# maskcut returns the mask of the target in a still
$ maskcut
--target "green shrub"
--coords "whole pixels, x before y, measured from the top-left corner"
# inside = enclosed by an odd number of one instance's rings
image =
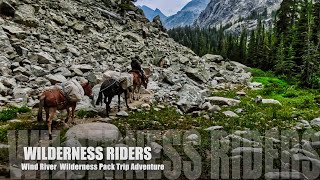
[[[11,106],[1,111],[0,112],[0,121],[7,121],[12,119],[17,118],[17,114],[20,113],[26,113],[31,111],[28,107],[24,106],[20,107],[15,107]]]

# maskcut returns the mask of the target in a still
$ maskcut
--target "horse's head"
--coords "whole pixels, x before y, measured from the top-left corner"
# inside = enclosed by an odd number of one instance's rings
[[[83,88],[85,95],[89,96],[92,100],[93,96],[93,94],[92,87],[90,83],[91,82],[84,82],[86,83],[82,83],[81,85]]]

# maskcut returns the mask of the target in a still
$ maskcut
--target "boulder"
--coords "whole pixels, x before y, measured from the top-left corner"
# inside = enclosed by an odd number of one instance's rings
[[[85,124],[81,124],[74,126],[67,131],[65,136],[67,140],[73,139],[77,140],[82,143],[86,141],[91,142],[95,142],[99,144],[110,145],[110,143],[113,143],[118,141],[120,137],[120,133],[118,128],[115,126],[111,124],[105,123],[87,123]],[[80,144],[83,146],[88,146],[85,144]]]
[[[190,85],[189,84],[185,84],[182,89],[179,93],[178,96],[179,96],[179,100],[177,103],[177,104],[181,110],[185,113],[189,112],[190,110],[192,113],[193,109],[198,109],[201,103],[203,102],[204,98],[204,93],[199,87]]]
[[[189,78],[190,78],[197,82],[201,83],[205,83],[209,81],[210,77],[210,72],[209,72],[205,70],[200,70],[196,68],[187,68],[185,71],[185,72]]]
[[[121,35],[126,38],[132,40],[134,42],[138,42],[143,43],[144,41],[142,37],[137,34],[130,32],[124,32],[126,33],[122,33]]]
[[[271,104],[282,105],[278,100],[270,99],[262,99],[262,103],[265,104]]]
[[[54,74],[56,75],[48,74],[50,75],[46,75],[45,78],[49,80],[51,83],[52,84],[61,83],[67,81],[67,80],[63,75],[59,74]]]
[[[28,96],[29,98],[29,96],[33,90],[30,88],[25,88],[15,87],[13,90],[13,95],[15,99],[21,99],[19,98],[24,99],[26,99]]]
[[[121,112],[117,112],[116,115],[120,117],[127,117],[130,115],[128,113],[124,111],[119,111]]]
[[[208,62],[215,62],[219,63],[219,62],[223,61],[223,57],[221,55],[217,55],[207,54],[205,55],[201,58]]]
[[[10,41],[8,37],[4,31],[2,27],[0,27],[0,48],[2,53],[11,54],[15,51],[14,50],[12,46],[11,45]],[[2,65],[1,67],[3,67]]]
[[[40,64],[51,64],[56,63],[56,61],[49,53],[45,52],[38,52],[40,53],[35,53],[33,57],[34,61],[35,60]]]
[[[241,101],[240,100],[230,99],[232,98],[216,97],[207,97],[209,98],[205,98],[205,101],[211,102],[212,104],[219,105],[223,105],[234,106],[239,105]]]
[[[39,77],[47,75],[49,72],[43,68],[39,66],[33,65],[31,65],[31,70],[33,75]]]
[[[25,4],[18,6],[18,7],[15,13],[14,17],[14,21],[21,24],[25,25],[29,27],[38,27],[39,23],[39,22],[35,17],[35,9],[32,5],[26,4]]]
[[[223,126],[214,126],[210,127],[204,130],[209,131],[222,130],[223,128]]]
[[[228,117],[233,117],[231,118],[239,117],[237,114],[231,111],[226,111],[222,113],[224,114],[224,115]]]
[[[221,111],[221,110],[220,106],[216,105],[212,105],[208,110],[209,112],[213,112],[212,113]]]
[[[249,88],[254,90],[258,90],[263,88],[263,84],[258,82],[249,82],[248,84]]]
[[[320,127],[320,118],[315,118],[317,119],[312,120],[310,124],[313,126],[315,126]]]

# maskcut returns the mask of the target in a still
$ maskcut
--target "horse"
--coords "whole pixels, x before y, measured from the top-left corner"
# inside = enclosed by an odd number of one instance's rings
[[[38,114],[37,118],[39,122],[43,120],[42,117],[42,110],[44,107],[46,114],[46,119],[48,127],[49,135],[49,140],[52,140],[52,131],[51,129],[52,121],[56,112],[56,110],[62,110],[66,109],[67,113],[67,116],[65,120],[65,123],[67,123],[69,119],[70,113],[70,106],[71,108],[72,123],[74,123],[74,114],[77,103],[78,102],[69,101],[68,98],[61,89],[55,88],[49,88],[40,93],[39,98],[40,101],[39,106]],[[93,97],[92,92],[92,88],[90,82],[85,82],[87,83],[82,83],[81,85],[84,91],[84,94],[90,97],[91,98]]]
[[[141,86],[142,84],[146,90],[147,88],[147,87],[149,80],[148,81],[149,75],[145,75],[144,82],[142,81],[141,76],[142,76],[140,72],[137,70],[130,70],[129,73],[133,75],[133,84],[132,95],[134,100],[137,100],[140,98],[135,99],[134,93],[136,90],[139,95],[138,96],[140,96],[140,92]]]
[[[118,111],[120,111],[120,96],[123,92],[125,96],[125,100],[126,106],[129,110],[128,101],[127,103],[128,93],[128,89],[124,89],[121,85],[121,82],[120,82],[113,78],[107,78],[102,84],[100,89],[98,98],[96,102],[96,105],[102,105],[103,94],[104,96],[104,102],[106,105],[106,109],[107,117],[109,117],[110,105],[110,104],[112,100],[115,95],[118,95]]]

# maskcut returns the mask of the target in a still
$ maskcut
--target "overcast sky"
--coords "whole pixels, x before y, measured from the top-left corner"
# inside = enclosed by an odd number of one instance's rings
[[[182,7],[186,5],[190,0],[139,0],[134,4],[139,5],[145,5],[153,9],[157,8],[161,10],[166,16],[168,16],[172,15],[176,13],[180,10],[182,9]]]

